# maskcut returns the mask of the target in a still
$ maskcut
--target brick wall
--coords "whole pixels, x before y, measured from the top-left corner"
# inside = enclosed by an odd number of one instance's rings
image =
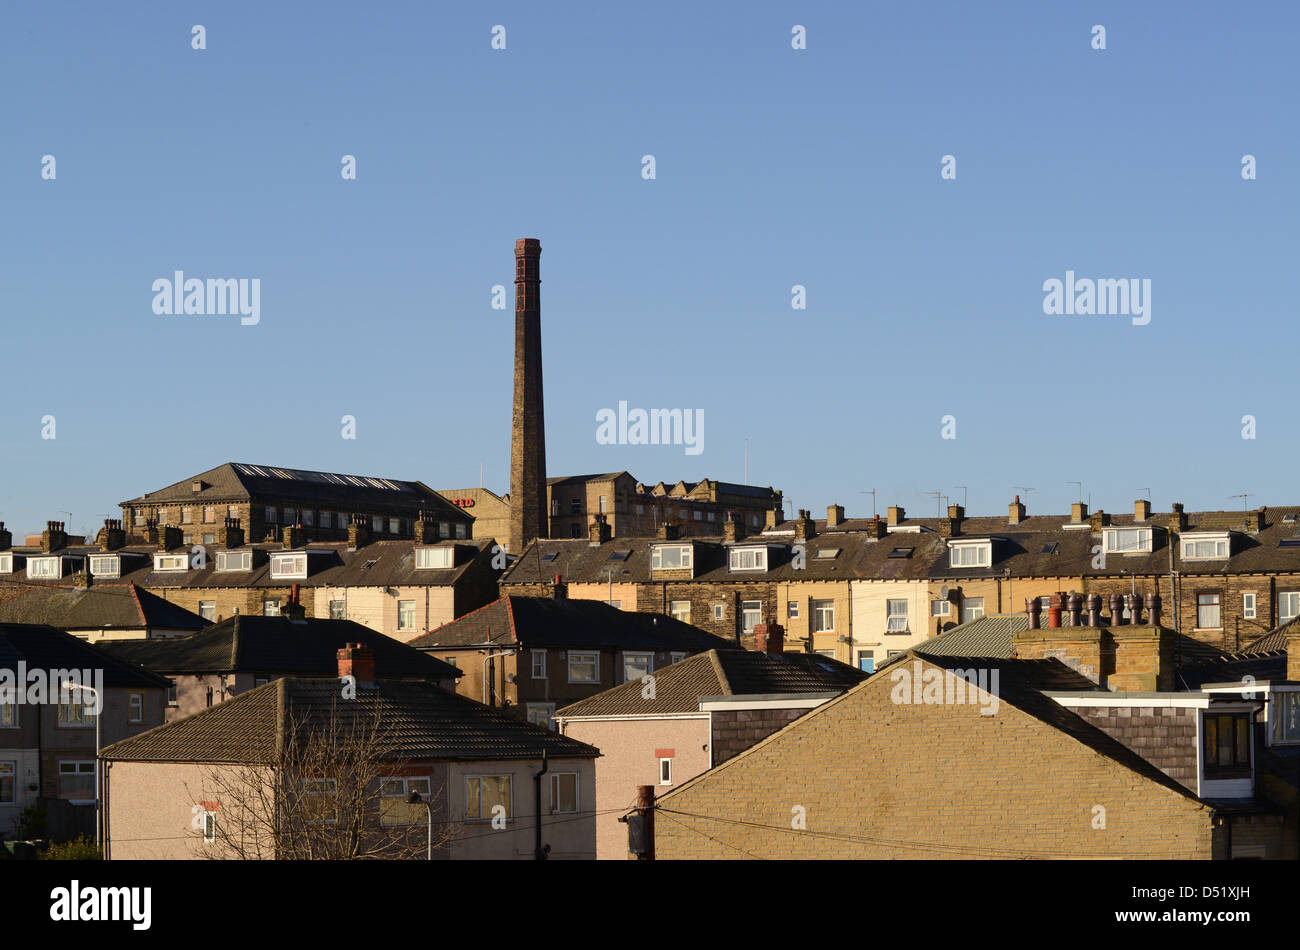
[[[1003,701],[996,715],[982,716],[977,705],[903,705],[890,702],[890,677],[879,675],[659,801],[664,817],[656,821],[656,849],[659,858],[841,858],[1212,857],[1210,809],[1182,793],[1143,777]],[[1105,828],[1097,828],[1098,806],[1104,808]],[[802,813],[805,829],[792,828]]]

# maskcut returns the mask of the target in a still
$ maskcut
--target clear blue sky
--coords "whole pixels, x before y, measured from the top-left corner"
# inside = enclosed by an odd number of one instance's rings
[[[411,478],[444,486],[508,486],[513,313],[489,308],[492,284],[512,285],[514,239],[540,238],[549,473],[628,470],[643,480],[743,479],[746,438],[751,482],[782,488],[797,507],[871,513],[866,488],[922,514],[935,511],[923,491],[968,486],[971,513],[1003,512],[1015,485],[1035,486],[1030,511],[1065,510],[1080,479],[1094,506],[1122,512],[1148,486],[1158,511],[1177,500],[1194,507],[1297,503],[1295,382],[1300,151],[1296,4],[972,3],[951,3],[317,4],[291,11],[263,3],[9,3],[0,14],[0,298],[3,308],[4,413],[0,416],[0,518],[19,534],[72,510],[70,529],[92,528],[122,500],[229,460]],[[261,278],[261,322],[153,314],[151,283],[179,269],[191,276]],[[1043,281],[1078,276],[1150,278],[1153,320],[1043,315]],[[618,404],[703,409],[705,449],[597,445],[595,413]],[[807,286],[807,311],[791,310],[791,285]],[[357,156],[357,181],[340,179],[342,155]],[[956,155],[958,179],[940,180],[942,155]],[[1242,155],[1256,155],[1258,180],[1241,180]],[[1241,416],[1257,416],[1258,439],[1241,439]],[[807,27],[807,50],[790,49],[792,25]],[[357,440],[340,439],[342,415],[357,417]],[[190,49],[194,23],[207,27],[207,50]],[[56,156],[57,180],[40,179],[42,155]],[[507,27],[507,50],[489,48],[494,24]],[[1107,27],[1107,50],[1091,49],[1093,24]],[[957,439],[939,438],[943,415],[956,416]],[[657,180],[640,177],[645,153],[657,157]],[[56,416],[57,439],[41,439],[43,415]]]

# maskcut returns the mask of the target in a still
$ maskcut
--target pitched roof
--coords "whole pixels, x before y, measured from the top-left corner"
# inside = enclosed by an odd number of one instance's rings
[[[209,621],[134,584],[97,584],[88,588],[61,586],[29,586],[0,590],[0,622],[41,623],[65,629],[98,629],[105,628],[128,629],[199,630],[209,625]]]
[[[274,675],[327,676],[337,672],[337,650],[349,643],[361,642],[374,653],[376,676],[383,678],[410,678],[436,680],[458,677],[461,671],[435,657],[352,621],[236,615],[193,635],[182,638],[127,641],[103,641],[95,645],[115,656],[164,674],[243,673]]]
[[[336,508],[342,499],[355,508],[387,510],[397,507],[423,506],[441,519],[471,521],[472,517],[420,482],[367,476],[357,476],[243,463],[229,462],[120,504],[132,506],[165,503],[191,502],[201,504],[271,497],[319,503]],[[204,485],[199,492],[192,490],[195,481]]]
[[[525,646],[577,648],[622,648],[689,651],[741,649],[738,645],[663,614],[624,611],[599,601],[508,595],[409,642],[411,646],[423,649],[517,643]]]
[[[380,679],[372,688],[359,687],[355,699],[341,699],[339,680],[286,677],[239,695],[216,706],[108,746],[102,753],[105,758],[119,760],[263,763],[276,761],[276,750],[292,739],[291,727],[328,722],[334,714],[346,727],[381,722],[381,733],[375,751],[376,756],[412,760],[499,760],[540,758],[544,750],[552,757],[595,758],[598,749],[427,684]]]
[[[347,541],[309,543],[293,550],[308,552],[309,577],[299,583],[310,586],[453,586],[488,552],[495,541],[488,538],[437,542],[437,546],[453,545],[456,551],[452,568],[416,569],[415,548],[426,547],[408,539],[375,541],[356,549],[349,549]],[[246,545],[234,550],[252,553],[249,571],[219,571],[217,555],[227,549],[209,545],[206,566],[178,571],[155,571],[153,555],[161,551],[157,545],[131,545],[108,553],[96,548],[70,548],[60,553],[72,558],[96,554],[115,554],[123,557],[121,583],[149,589],[234,587],[245,588],[287,588],[296,581],[270,577],[270,555],[287,550],[283,544],[273,542]],[[11,582],[40,588],[69,586],[68,578],[48,580],[27,577],[26,567],[15,567]],[[96,582],[96,589],[107,584]]]
[[[1289,634],[1300,630],[1300,617],[1279,625],[1259,637],[1247,645],[1241,652],[1246,653],[1255,653],[1270,652],[1287,649],[1287,639]]]
[[[913,649],[923,655],[945,655],[1007,658],[1011,657],[1013,633],[1030,629],[1028,617],[1023,614],[992,614],[960,624],[945,632],[920,643]]]
[[[789,693],[814,693],[839,692],[861,681],[867,674],[845,664],[814,654],[786,654],[780,660],[761,652],[709,650],[654,672],[654,698],[646,698],[643,684],[638,679],[625,683],[557,711],[558,718],[578,718],[588,716],[659,715],[698,712],[700,697]]]
[[[0,668],[18,671],[18,661],[23,661],[28,669],[60,670],[81,669],[103,670],[104,686],[166,688],[171,682],[156,673],[140,668],[129,662],[103,653],[86,641],[51,626],[21,623],[0,623]]]

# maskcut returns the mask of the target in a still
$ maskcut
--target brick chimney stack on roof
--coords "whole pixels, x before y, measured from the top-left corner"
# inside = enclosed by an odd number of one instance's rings
[[[12,532],[6,529],[3,521],[0,521],[0,550],[8,550],[12,548]]]
[[[337,651],[338,671],[338,677],[354,676],[358,685],[373,685],[375,678],[375,662],[373,652],[361,643],[349,643]]]
[[[767,654],[773,657],[781,657],[784,652],[784,628],[774,620],[769,620],[754,627],[756,650]]]
[[[589,540],[591,544],[598,545],[610,541],[612,537],[612,530],[609,524],[607,515],[603,513],[598,513],[593,516],[593,520],[589,527]]]
[[[902,523],[906,518],[905,509],[900,506],[890,506],[888,509],[888,526],[896,526]]]
[[[1010,525],[1018,525],[1026,518],[1026,507],[1021,503],[1019,495],[1016,495],[1013,502],[1009,506],[1009,512],[1008,521]]]
[[[124,546],[126,541],[126,534],[122,527],[122,521],[115,519],[105,519],[103,528],[100,535],[99,544],[101,550],[106,551],[116,550]]]
[[[57,521],[48,521],[46,530],[41,534],[41,549],[43,553],[48,553],[61,550],[67,546],[68,539],[64,529],[64,523]]]
[[[519,239],[515,244],[516,267],[516,303],[513,410],[511,456],[511,500],[509,520],[509,551],[520,553],[531,540],[549,537],[547,517],[545,438],[541,334],[540,327],[540,242],[535,239]]]
[[[837,504],[828,505],[826,525],[827,523],[827,529],[837,527],[845,520],[845,511],[843,507]]]

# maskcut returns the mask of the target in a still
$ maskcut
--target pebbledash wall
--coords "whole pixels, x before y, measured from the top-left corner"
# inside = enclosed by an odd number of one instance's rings
[[[658,859],[777,858],[1160,858],[1207,859],[1217,856],[1209,806],[1134,772],[1003,701],[994,716],[981,715],[979,704],[907,705],[892,703],[890,677],[879,674],[762,742],[660,799],[655,831]],[[1095,828],[1096,805],[1105,808],[1105,829]],[[801,809],[806,829],[792,827]]]

